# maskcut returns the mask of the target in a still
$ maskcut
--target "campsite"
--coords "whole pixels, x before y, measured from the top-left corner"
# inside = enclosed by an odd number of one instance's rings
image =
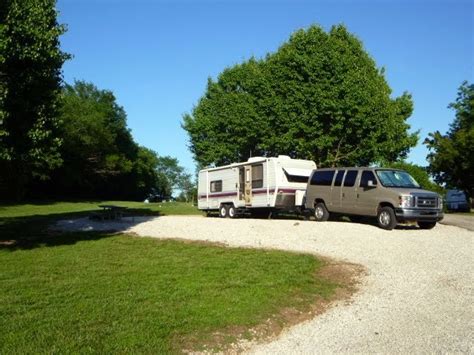
[[[474,100],[473,53],[474,4],[468,1],[346,2],[203,0],[196,1],[4,0],[0,4],[0,354],[62,353],[237,354],[472,353],[474,349],[474,272]]]

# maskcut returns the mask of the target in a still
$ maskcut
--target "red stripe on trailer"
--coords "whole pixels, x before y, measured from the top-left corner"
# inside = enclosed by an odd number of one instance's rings
[[[209,198],[222,197],[238,196],[238,192],[224,192],[222,193],[215,193],[209,194]],[[287,188],[279,188],[277,193],[294,193],[298,190],[295,189]],[[253,189],[252,191],[252,195],[264,194],[268,193],[266,188],[262,189]],[[206,199],[207,195],[201,195],[200,194],[199,199]],[[276,191],[273,188],[268,190],[269,193],[272,194]]]

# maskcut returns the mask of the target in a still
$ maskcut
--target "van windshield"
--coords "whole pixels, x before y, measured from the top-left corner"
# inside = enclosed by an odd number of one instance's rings
[[[411,175],[404,171],[396,170],[377,170],[376,172],[379,179],[381,183],[384,187],[409,188],[420,188],[420,185],[416,181]]]

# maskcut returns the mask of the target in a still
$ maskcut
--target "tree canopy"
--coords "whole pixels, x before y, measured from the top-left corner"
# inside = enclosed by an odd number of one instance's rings
[[[4,173],[2,177],[9,186],[9,192],[19,198],[23,194],[25,185],[32,177],[47,178],[51,170],[59,166],[62,161],[59,151],[61,140],[57,134],[58,123],[57,114],[61,84],[61,68],[68,55],[60,50],[59,37],[66,29],[58,23],[54,0],[9,0],[1,2],[0,11],[0,168]]]
[[[417,133],[408,134],[409,126],[406,121],[412,113],[413,103],[410,95],[406,93],[396,98],[391,98],[391,91],[382,72],[364,49],[362,43],[343,26],[333,26],[328,33],[316,26],[295,32],[275,53],[271,53],[261,60],[253,58],[224,70],[216,80],[209,79],[206,91],[190,114],[184,114],[182,126],[190,136],[190,148],[199,166],[225,164],[235,161],[244,161],[251,155],[273,156],[284,153],[292,157],[315,160],[318,166],[351,165],[366,165],[374,162],[393,161],[406,157],[409,149],[417,144]]]
[[[440,183],[444,183],[450,188],[458,188],[463,190],[472,197],[474,192],[474,85],[465,81],[459,88],[456,101],[447,106],[455,110],[455,118],[446,134],[442,134],[438,131],[429,134],[424,142],[430,151],[427,157],[430,164],[429,170],[434,176],[435,180]]]
[[[95,85],[82,81],[77,81],[72,85],[64,85],[61,100],[59,135],[64,139],[60,151],[64,164],[52,173],[50,183],[41,185],[43,189],[58,195],[80,197],[93,197],[133,199],[142,199],[153,189],[159,185],[158,156],[154,151],[140,146],[135,142],[127,125],[127,117],[124,109],[118,104],[114,95],[111,91],[98,89]]]
[[[59,38],[65,31],[65,27],[57,23],[56,0],[2,0],[0,4],[0,197],[21,199],[28,192],[28,197],[82,197],[124,199],[143,199],[153,188],[170,190],[176,186],[183,186],[184,169],[170,157],[159,157],[154,151],[138,145],[134,140],[128,127],[126,114],[111,91],[99,89],[91,83],[78,81],[71,85],[63,84],[61,69],[63,64],[70,56],[60,50]],[[167,160],[173,160],[180,176],[168,176],[162,163]]]

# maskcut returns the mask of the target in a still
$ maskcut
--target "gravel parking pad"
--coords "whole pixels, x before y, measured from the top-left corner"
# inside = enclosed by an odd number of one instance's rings
[[[359,292],[350,304],[338,304],[323,315],[288,329],[274,341],[253,346],[250,351],[256,353],[311,353],[344,352],[348,353],[453,352],[473,353],[474,319],[473,297],[474,271],[474,232],[452,226],[438,225],[432,230],[421,230],[414,228],[385,231],[371,225],[339,222],[318,223],[311,221],[283,220],[233,219],[164,216],[131,227],[130,231],[139,235],[163,238],[180,238],[225,243],[230,246],[240,246],[309,252],[364,265],[368,273]]]

